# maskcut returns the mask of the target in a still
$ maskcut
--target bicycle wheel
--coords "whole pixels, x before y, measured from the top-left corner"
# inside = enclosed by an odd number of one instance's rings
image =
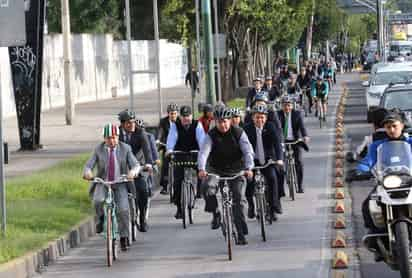
[[[264,197],[259,194],[256,197],[257,207],[257,214],[259,215],[259,219],[261,231],[262,239],[265,243],[266,239],[265,226],[265,206]]]
[[[320,128],[322,128],[323,118],[323,108],[322,103],[320,100],[319,109],[318,107],[319,113],[319,122]]]
[[[113,263],[113,256],[114,252],[113,245],[113,236],[112,231],[113,233],[112,226],[112,209],[110,208],[108,208],[106,212],[106,249],[107,263],[108,267],[111,267]]]
[[[136,199],[132,198],[130,200],[129,198],[130,216],[130,221],[129,234],[130,232],[132,242],[135,242],[137,239],[137,216],[136,209],[135,200]],[[131,245],[130,241],[129,239],[128,243],[129,247]]]
[[[193,184],[191,183],[189,187],[188,194],[188,215],[189,223],[192,224],[193,224],[193,211],[195,199],[195,195],[194,188]]]
[[[226,236],[227,246],[228,258],[231,262],[232,258],[232,221],[230,212],[228,207],[225,207],[224,210],[225,228],[226,228],[225,232]]]
[[[289,191],[289,195],[292,201],[296,200],[295,199],[295,192],[292,179],[292,168],[290,164],[291,163],[288,163],[287,176],[287,182]]]
[[[292,166],[292,182],[294,190],[294,192],[297,192],[298,190],[298,182],[297,177],[296,166],[294,163]]]
[[[181,204],[182,216],[182,220],[183,228],[186,229],[186,218],[187,214],[186,213],[188,205],[187,200],[187,185],[185,181],[184,180],[182,184],[181,195]]]
[[[168,180],[169,193],[170,203],[173,203],[173,194],[174,196],[173,187],[173,167],[171,163],[169,166],[168,177],[169,182]]]

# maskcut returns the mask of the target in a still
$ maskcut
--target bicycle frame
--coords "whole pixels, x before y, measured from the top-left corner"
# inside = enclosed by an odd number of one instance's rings
[[[296,199],[295,198],[295,191],[297,191],[297,180],[296,165],[295,161],[294,154],[293,146],[303,141],[300,138],[299,140],[292,142],[284,143],[285,147],[286,147],[285,151],[286,157],[286,181],[288,185],[289,189],[289,193],[292,200]]]

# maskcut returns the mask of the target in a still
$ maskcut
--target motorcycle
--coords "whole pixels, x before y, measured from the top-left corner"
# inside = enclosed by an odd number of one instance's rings
[[[400,271],[401,278],[411,278],[411,243],[412,221],[412,157],[411,146],[407,142],[401,141],[387,141],[379,146],[377,150],[377,162],[375,167],[372,171],[376,184],[376,190],[371,194],[368,206],[371,218],[375,226],[384,232],[364,236],[363,242],[368,250],[382,257],[385,263],[389,265],[392,269]],[[374,239],[376,244],[372,245],[369,242]]]

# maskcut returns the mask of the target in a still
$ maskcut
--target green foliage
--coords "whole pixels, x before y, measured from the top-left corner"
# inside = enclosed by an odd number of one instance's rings
[[[112,33],[116,37],[121,37],[120,30],[122,25],[121,14],[121,6],[119,0],[72,0],[68,2],[70,6],[71,30],[74,33]],[[47,19],[49,31],[51,33],[61,33],[61,0],[49,0],[47,10]]]
[[[82,169],[89,154],[87,154],[63,162],[49,169],[41,171],[31,175],[15,178],[6,182],[7,187],[7,199],[8,223],[7,235],[5,239],[0,238],[0,264],[20,256],[30,251],[41,247],[46,243],[58,237],[67,232],[73,226],[78,223],[87,216],[91,214],[91,203],[88,197],[88,183],[81,179]]]
[[[335,0],[317,0],[316,2],[315,17],[313,29],[313,44],[315,45],[325,41],[325,40],[335,38],[336,34],[340,31],[343,24],[345,15],[343,11],[338,8]]]

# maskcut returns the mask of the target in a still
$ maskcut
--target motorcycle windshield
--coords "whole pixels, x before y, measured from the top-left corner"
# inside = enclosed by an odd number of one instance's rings
[[[380,144],[377,150],[377,161],[376,168],[379,176],[383,177],[387,175],[393,174],[404,175],[411,175],[412,163],[412,158],[411,145],[404,141],[390,141]]]

